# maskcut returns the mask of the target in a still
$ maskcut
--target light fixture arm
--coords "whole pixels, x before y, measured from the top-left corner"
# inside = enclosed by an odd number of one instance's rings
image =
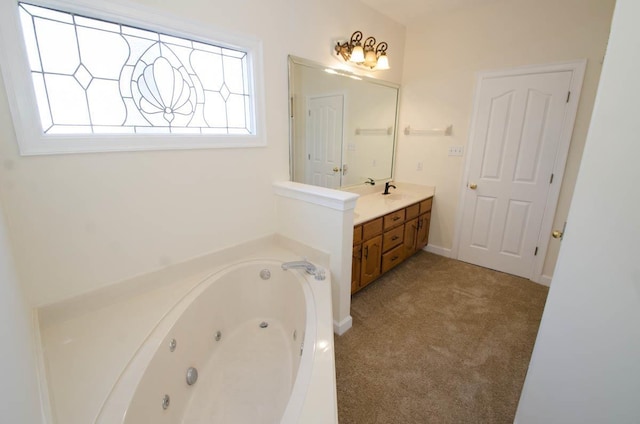
[[[354,47],[359,46],[362,39],[363,39],[363,35],[361,31],[355,31],[352,35],[349,41],[346,41],[343,43],[338,42],[335,47],[336,54],[341,55],[345,61],[349,61],[352,52]]]
[[[360,31],[355,31],[352,35],[351,37],[350,44],[359,44],[360,42],[363,38],[363,33]]]
[[[374,37],[370,36],[364,41],[364,45],[365,51],[368,49],[375,51],[375,48],[376,40]]]
[[[376,55],[379,57],[382,53],[386,54],[386,52],[388,48],[388,44],[385,42],[381,42],[377,45],[376,50]]]
[[[342,43],[337,42],[334,48],[337,55],[341,56],[344,61],[354,63],[357,65],[366,67],[370,69],[389,69],[388,60],[386,53],[389,45],[385,42],[381,42],[376,45],[376,39],[370,35],[362,42],[364,37],[362,31],[355,31],[349,40]],[[382,62],[378,68],[381,56],[385,56]]]

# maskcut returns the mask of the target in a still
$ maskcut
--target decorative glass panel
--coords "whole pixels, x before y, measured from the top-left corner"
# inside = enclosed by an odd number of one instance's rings
[[[183,38],[23,3],[19,3],[21,20],[40,115],[44,133],[51,134],[254,134],[254,122],[251,112],[253,99],[248,85],[247,53]]]

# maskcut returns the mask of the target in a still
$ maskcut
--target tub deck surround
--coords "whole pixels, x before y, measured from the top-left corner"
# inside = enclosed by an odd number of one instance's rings
[[[152,330],[180,299],[184,297],[206,277],[238,261],[264,260],[291,261],[307,256],[311,261],[328,268],[328,255],[278,235],[274,235],[197,259],[191,264],[183,264],[180,269],[154,273],[153,279],[146,275],[121,284],[63,302],[59,305],[51,305],[38,311],[43,357],[53,418],[52,423],[79,424],[93,423],[103,403],[122,372]],[[337,410],[335,394],[335,370],[334,366],[330,276],[326,281],[310,282],[317,305],[324,301],[328,307],[317,309],[317,340],[309,390],[304,401],[301,423],[337,422]],[[155,280],[158,284],[151,284],[149,280]]]
[[[384,184],[373,186],[353,188],[361,195],[357,200],[354,212],[354,225],[358,225],[371,220],[385,215],[390,212],[406,207],[419,201],[435,195],[435,186],[429,186],[398,182],[393,182],[397,189],[390,189],[390,195],[384,195],[380,194],[384,191]]]

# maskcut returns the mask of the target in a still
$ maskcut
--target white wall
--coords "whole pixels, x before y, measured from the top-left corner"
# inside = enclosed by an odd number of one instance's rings
[[[640,78],[640,29],[638,22],[640,3],[635,0],[618,0],[608,49],[585,149],[569,214],[568,225],[518,409],[517,420],[519,424],[542,423],[636,423],[640,421],[640,270],[640,223],[640,199],[638,193],[640,145],[637,138],[640,133]]]
[[[34,353],[30,311],[23,297],[21,288],[15,273],[10,250],[6,236],[4,217],[0,207],[0,339],[3,345],[0,366],[0,415],[2,422],[15,423],[35,424],[41,422],[41,416],[37,388],[37,379],[34,364]]]
[[[355,1],[287,0],[249,0],[227,1],[188,0],[171,2],[160,0],[138,0],[129,4],[153,8],[157,11],[261,40],[264,48],[264,72],[268,147],[263,148],[87,154],[31,157],[19,156],[4,88],[0,89],[0,197],[6,207],[8,229],[18,275],[30,305],[47,304],[134,276],[272,233],[276,230],[275,204],[271,186],[272,181],[288,179],[287,55],[292,54],[328,64],[337,64],[332,49],[336,40],[348,38],[356,28],[387,40],[393,68],[376,76],[398,82],[402,73],[404,28]]]
[[[442,128],[453,123],[453,137],[430,137],[406,136],[400,132],[396,180],[435,185],[438,191],[432,213],[430,244],[447,249],[453,247],[454,227],[464,168],[464,157],[447,157],[449,145],[467,145],[474,90],[477,72],[525,65],[551,63],[586,58],[588,62],[584,84],[554,226],[560,229],[565,221],[581,156],[606,44],[614,0],[551,0],[529,1],[500,0],[471,7],[440,13],[416,21],[408,25],[401,107],[400,129],[409,125],[416,129]],[[553,239],[550,244],[543,274],[552,275],[559,243]],[[423,171],[417,171],[417,162],[423,162]]]

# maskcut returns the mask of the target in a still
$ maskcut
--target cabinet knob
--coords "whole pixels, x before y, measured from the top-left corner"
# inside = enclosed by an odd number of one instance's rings
[[[340,170],[340,168],[338,167],[334,167],[333,170],[333,172],[339,172]]]
[[[563,233],[562,231],[554,230],[552,233],[552,237],[558,239],[562,239],[563,235]]]

